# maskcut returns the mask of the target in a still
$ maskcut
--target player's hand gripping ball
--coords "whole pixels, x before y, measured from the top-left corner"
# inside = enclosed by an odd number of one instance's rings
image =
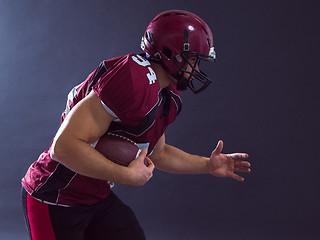
[[[128,166],[130,162],[137,158],[139,155],[141,151],[135,142],[125,137],[115,134],[111,133],[107,133],[101,137],[95,147],[95,149],[105,156],[107,158],[115,163],[116,163],[123,166]],[[145,159],[145,165],[147,165],[147,161]]]

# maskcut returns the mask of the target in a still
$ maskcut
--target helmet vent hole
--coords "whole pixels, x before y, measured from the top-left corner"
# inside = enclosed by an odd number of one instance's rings
[[[169,59],[171,59],[172,53],[170,49],[166,48],[165,47],[162,51],[165,56]]]
[[[208,34],[205,28],[201,25],[201,26],[206,34],[208,35]]]
[[[159,17],[158,17],[151,22],[155,22],[155,21],[159,20]]]

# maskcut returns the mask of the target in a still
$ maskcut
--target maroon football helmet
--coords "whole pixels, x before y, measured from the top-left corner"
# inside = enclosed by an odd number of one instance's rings
[[[147,28],[141,42],[141,47],[146,53],[148,57],[157,61],[173,76],[178,80],[177,89],[180,90],[185,90],[188,86],[194,93],[198,93],[207,87],[211,83],[211,79],[202,72],[196,69],[200,62],[200,60],[210,61],[214,61],[216,57],[213,45],[213,38],[211,30],[205,22],[199,17],[191,12],[180,10],[170,10],[161,13],[153,19]],[[196,63],[192,64],[187,60],[192,57],[196,57]],[[190,77],[187,79],[182,76],[184,72],[189,73]],[[191,72],[186,70],[188,65],[192,68]],[[196,78],[197,82],[194,81]]]

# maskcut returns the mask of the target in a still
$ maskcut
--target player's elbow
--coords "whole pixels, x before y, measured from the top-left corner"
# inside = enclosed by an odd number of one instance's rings
[[[50,149],[50,157],[54,160],[61,162],[66,152],[65,144],[64,144],[62,139],[59,137],[58,137],[54,139],[52,145]]]
[[[58,147],[57,149],[57,144],[56,139],[54,139],[50,149],[50,157],[54,160],[58,161],[57,152],[59,152]]]

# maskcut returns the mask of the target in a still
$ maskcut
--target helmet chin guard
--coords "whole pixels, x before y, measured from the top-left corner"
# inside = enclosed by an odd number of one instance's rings
[[[187,89],[187,87],[194,93],[198,93],[202,91],[209,86],[212,81],[205,73],[199,70],[197,70],[197,65],[199,68],[200,62],[201,60],[206,61],[210,61],[212,60],[206,56],[202,56],[198,53],[186,52],[180,55],[184,58],[185,64],[186,65],[182,68],[175,59],[174,60],[177,66],[180,70],[180,74],[176,75],[172,75],[177,79],[178,83],[177,86],[177,90],[183,91]],[[189,60],[192,56],[196,57],[197,59],[194,65],[191,64]],[[183,77],[185,73],[189,77]],[[190,70],[192,71],[187,71],[188,65]],[[214,59],[212,59],[213,62],[215,58]]]
[[[141,48],[152,58],[162,65],[167,72],[177,79],[177,90],[185,90],[189,87],[194,93],[198,93],[205,89],[212,81],[208,76],[201,71],[197,69],[201,60],[208,61],[214,61],[216,57],[213,45],[213,39],[211,30],[205,22],[199,17],[191,12],[180,10],[171,10],[160,13],[153,19],[147,28],[141,42]],[[196,57],[196,64],[192,65],[189,61],[190,57]],[[190,71],[186,69],[191,69]]]

